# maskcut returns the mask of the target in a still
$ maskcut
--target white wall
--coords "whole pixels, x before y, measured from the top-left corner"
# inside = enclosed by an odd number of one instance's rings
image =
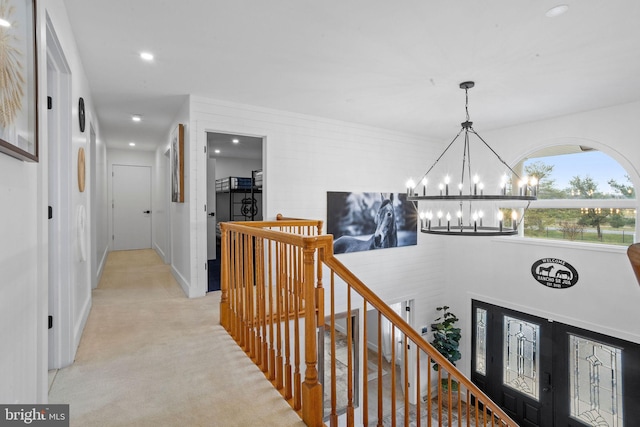
[[[185,95],[185,101],[167,131],[166,144],[161,150],[163,154],[170,145],[170,137],[173,130],[180,124],[184,124],[184,153],[185,157],[184,164],[184,203],[175,203],[170,201],[169,190],[164,193],[168,197],[169,215],[168,239],[170,243],[170,261],[172,273],[187,296],[192,296],[190,286],[192,272],[195,266],[195,259],[191,256],[190,235],[195,226],[195,216],[192,210],[191,188],[194,188],[195,166],[191,160],[194,156],[193,147],[190,140],[191,128],[189,117],[190,108],[188,99]]]
[[[626,247],[619,247],[571,242],[556,242],[512,237],[508,238],[478,239],[470,238],[446,239],[447,300],[455,313],[459,315],[463,332],[463,359],[459,365],[467,369],[470,365],[471,302],[473,298],[634,342],[640,343],[640,312],[637,307],[640,302],[640,288],[626,256]],[[631,124],[640,113],[640,102],[533,123],[482,135],[510,164],[514,164],[523,157],[545,146],[575,142],[599,149],[617,160],[629,173],[635,186],[640,185],[640,139]],[[546,257],[558,258],[572,264],[578,271],[579,279],[576,285],[567,289],[551,289],[540,284],[533,278],[530,270],[533,262]]]
[[[220,179],[232,176],[239,177],[251,177],[252,171],[262,169],[262,159],[256,159],[232,158],[223,157],[223,158],[216,158],[215,179]],[[211,183],[207,184],[211,186]],[[215,182],[213,182],[214,186]]]
[[[0,211],[0,322],[4,327],[0,329],[0,401],[8,403],[43,403],[47,402],[48,338],[47,326],[48,306],[48,221],[46,216],[48,201],[48,176],[47,115],[46,16],[50,17],[71,72],[71,95],[76,106],[79,96],[85,97],[87,123],[93,122],[99,139],[99,125],[95,119],[93,106],[84,72],[69,25],[63,0],[51,0],[37,3],[38,77],[38,105],[39,115],[38,130],[40,159],[38,163],[25,163],[0,154],[0,195],[3,201]],[[89,154],[88,129],[81,133],[78,127],[77,108],[72,108],[69,126],[72,130],[71,147],[72,181],[63,183],[70,191],[69,205],[62,208],[70,215],[71,225],[68,238],[72,247],[70,263],[62,267],[68,270],[71,283],[65,284],[64,293],[68,295],[70,323],[66,332],[72,360],[91,306],[90,277],[90,263],[79,259],[77,250],[80,236],[76,213],[81,206],[88,210],[89,192],[79,193],[77,183],[77,153],[81,146]],[[91,248],[91,234],[86,233],[86,247]]]
[[[169,238],[169,222],[169,202],[170,184],[169,186],[170,172],[169,157],[164,155],[169,148],[164,144],[154,152],[154,166],[153,183],[154,189],[152,197],[152,216],[153,222],[152,227],[152,246],[166,263],[170,263]]]
[[[96,191],[95,198],[95,208],[90,215],[95,224],[95,247],[96,251],[95,255],[97,268],[95,282],[98,283],[101,276],[109,249],[108,202],[108,175],[107,170],[108,166],[107,159],[107,151],[105,141],[100,138],[96,138],[95,165],[96,169],[94,175],[96,178],[95,186]]]

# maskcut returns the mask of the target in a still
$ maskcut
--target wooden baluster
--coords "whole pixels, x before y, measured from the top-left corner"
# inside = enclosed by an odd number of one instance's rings
[[[471,406],[471,399],[470,390],[466,388],[466,417],[467,421],[466,423],[467,427],[470,427],[471,423],[471,414],[470,410]]]
[[[330,393],[331,397],[330,427],[338,427],[337,403],[336,388],[336,348],[335,325],[335,273],[331,270],[330,287],[330,331],[331,361],[331,382],[330,380],[331,388]]]
[[[347,324],[347,395],[348,399],[347,410],[347,426],[354,426],[354,415],[353,392],[354,387],[353,382],[353,324],[351,304],[352,304],[351,297],[351,286],[347,285],[347,316],[346,320]]]
[[[363,374],[363,426],[369,426],[368,407],[368,360],[367,335],[368,331],[367,318],[367,302],[365,299],[363,302],[363,337],[362,343],[363,347],[363,366],[362,370]]]
[[[236,311],[236,324],[235,329],[237,343],[241,346],[242,332],[242,325],[241,327],[242,319],[242,300],[243,302],[242,294],[242,270],[243,268],[241,260],[240,243],[241,237],[239,233],[236,233],[234,243],[233,241],[234,246],[235,276]]]
[[[393,324],[391,324],[391,410],[391,415],[392,427],[396,426],[396,375],[396,369],[395,365],[396,357],[395,351],[396,349],[395,328]],[[389,321],[389,319],[386,320]]]
[[[378,402],[377,427],[383,427],[383,371],[382,367],[383,359],[382,351],[383,347],[382,340],[382,316],[380,311],[378,311],[378,335],[377,339],[378,357],[378,375],[377,380]]]
[[[277,346],[276,369],[276,384],[279,391],[283,388],[283,364],[282,341],[282,322],[284,321],[283,306],[283,286],[284,288],[282,269],[283,271],[283,244],[278,242],[276,245],[276,279],[277,295],[276,299],[277,315],[276,319],[277,323]]]
[[[432,410],[433,412],[432,403],[432,377],[431,360],[430,356],[426,353],[427,359],[427,386],[428,384],[427,391],[427,421],[428,427],[431,427],[432,423]]]
[[[404,358],[403,356],[404,364],[404,409],[405,427],[409,427],[409,423],[410,419],[409,414],[409,406],[410,408],[409,399],[409,379],[408,370],[409,348],[408,339],[405,333],[403,341],[403,348]]]
[[[245,251],[244,255],[245,263],[245,280],[246,300],[247,304],[246,309],[246,329],[247,333],[246,342],[246,347],[249,357],[253,359],[255,358],[255,351],[254,346],[255,340],[254,336],[255,332],[255,315],[254,311],[255,293],[253,251],[253,237],[247,234],[245,236]]]
[[[229,272],[230,267],[229,263],[228,236],[228,231],[225,226],[221,226],[221,288],[220,313],[220,323],[228,332],[230,328],[229,309]]]
[[[322,418],[323,409],[322,398],[322,386],[318,381],[317,358],[317,320],[314,284],[315,272],[314,254],[315,250],[312,248],[304,247],[304,275],[305,297],[305,361],[306,365],[305,378],[302,389],[303,397],[302,417],[307,426],[312,427],[320,427],[323,425]]]
[[[274,324],[277,320],[274,309],[274,295],[273,278],[273,248],[276,243],[269,240],[268,251],[268,271],[269,313],[268,311],[269,319],[269,373],[268,378],[273,381],[276,377],[275,363],[276,359],[274,333]]]
[[[290,325],[292,309],[292,300],[291,295],[292,289],[292,278],[291,245],[286,245],[286,256],[285,261],[286,265],[285,272],[286,276],[285,285],[285,301],[284,299],[285,313],[284,325],[285,331],[285,340],[284,344],[285,348],[285,399],[289,400],[292,395],[292,373],[290,355],[291,357]]]
[[[448,388],[447,393],[448,405],[447,409],[448,427],[452,427],[452,386],[451,375],[448,371],[447,374],[447,380]]]
[[[421,405],[422,401],[421,394],[421,379],[420,360],[420,356],[421,350],[417,345],[416,348],[416,406],[416,427],[421,427]],[[427,414],[428,416],[431,414]]]
[[[295,342],[294,349],[294,376],[293,380],[294,384],[294,409],[297,410],[301,409],[301,372],[300,367],[301,363],[300,356],[301,351],[300,344],[300,317],[302,282],[302,273],[301,250],[298,248],[294,248],[294,269],[295,273],[293,281],[294,283],[294,317],[295,321],[294,326],[294,338]]]
[[[259,295],[258,317],[259,321],[258,325],[260,329],[256,346],[258,357],[258,363],[262,372],[267,372],[267,360],[266,347],[267,343],[266,338],[266,295],[265,297],[266,287],[264,273],[265,262],[264,253],[264,238],[256,239],[256,271],[257,287]]]
[[[443,417],[442,416],[442,408],[443,404],[442,397],[442,367],[440,366],[437,372],[438,372],[437,379],[437,394],[438,416],[439,426],[441,426]]]

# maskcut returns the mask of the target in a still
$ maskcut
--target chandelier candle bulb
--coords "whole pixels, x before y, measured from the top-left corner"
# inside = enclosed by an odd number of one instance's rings
[[[421,229],[424,228],[424,224],[425,214],[424,212],[420,212],[419,216],[420,218],[420,227]]]
[[[447,231],[450,231],[450,224],[451,216],[448,212],[446,216],[447,222]]]
[[[477,232],[477,227],[478,213],[476,212],[472,215],[474,230],[474,232]]]
[[[461,197],[462,195],[463,185],[464,184],[460,183],[458,184],[459,194]]]
[[[425,176],[422,180],[423,188],[423,196],[426,196],[426,192],[427,186],[428,181],[426,177]]]
[[[484,185],[483,183],[479,183],[478,186],[480,190],[480,195],[483,196],[484,194]]]
[[[477,192],[479,180],[478,174],[474,175],[473,180],[474,185],[473,190],[473,194],[476,195],[477,195]]]
[[[502,211],[499,211],[498,213],[499,227],[499,231],[502,232],[503,230],[503,215]]]
[[[479,211],[478,214],[480,225],[480,227],[483,227],[483,215],[484,215],[482,211]]]
[[[462,211],[458,210],[456,214],[458,219],[458,226],[461,227],[462,225]]]
[[[448,196],[449,194],[449,189],[450,177],[447,175],[444,180],[445,184],[445,195]]]
[[[512,221],[513,229],[516,230],[517,230],[517,225],[518,227],[517,220],[517,213],[514,209],[512,212]]]
[[[440,227],[442,226],[441,221],[443,215],[442,211],[438,211],[437,213],[438,221],[438,226]]]
[[[444,184],[441,183],[439,184],[440,196],[444,196],[443,195]]]

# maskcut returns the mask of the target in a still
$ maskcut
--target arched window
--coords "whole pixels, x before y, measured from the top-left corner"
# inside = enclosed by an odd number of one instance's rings
[[[516,167],[525,175],[539,178],[538,200],[532,203],[524,219],[524,237],[577,241],[616,245],[628,245],[634,243],[635,237],[636,207],[636,193],[630,176],[619,163],[601,151],[581,145],[565,145],[545,148],[531,155]]]

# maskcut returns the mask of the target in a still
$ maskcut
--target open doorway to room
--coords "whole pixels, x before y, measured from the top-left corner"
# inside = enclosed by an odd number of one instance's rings
[[[220,290],[220,232],[219,223],[227,221],[255,221],[262,220],[263,216],[263,138],[259,137],[236,134],[213,132],[207,132],[207,224],[208,292]]]
[[[409,359],[407,364],[409,368],[406,376],[409,380],[409,390],[415,374],[415,362],[412,349],[404,352],[404,334],[396,328],[382,315],[379,323],[377,310],[370,310],[366,313],[367,319],[366,349],[367,353],[368,390],[377,390],[378,384],[382,384],[382,401],[377,392],[370,392],[368,398],[368,408],[370,425],[378,422],[378,415],[382,414],[382,425],[390,425],[395,418],[395,414],[400,414],[404,412],[405,368],[405,358]],[[389,305],[392,309],[410,325],[413,325],[413,299]],[[409,400],[411,404],[415,404],[415,393],[409,393]],[[377,410],[382,405],[382,411]],[[396,393],[391,393],[394,388]]]

